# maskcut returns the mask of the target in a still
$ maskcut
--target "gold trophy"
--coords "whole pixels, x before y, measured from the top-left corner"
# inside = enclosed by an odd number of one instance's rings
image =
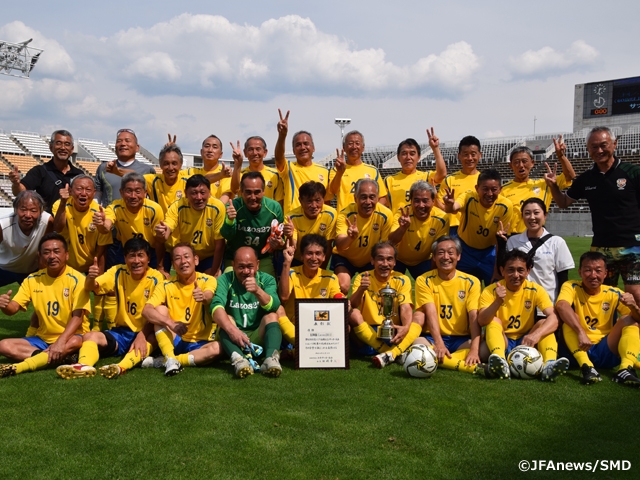
[[[396,328],[393,323],[392,318],[398,311],[398,304],[404,300],[404,295],[398,294],[396,290],[392,288],[387,283],[387,286],[381,289],[378,294],[374,294],[379,308],[379,314],[386,318],[378,328],[376,337],[384,341],[390,341],[396,334]]]

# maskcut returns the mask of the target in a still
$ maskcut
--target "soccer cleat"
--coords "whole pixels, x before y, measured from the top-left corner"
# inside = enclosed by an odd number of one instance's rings
[[[492,353],[489,358],[489,368],[491,372],[494,376],[493,378],[506,379],[510,379],[510,369],[507,361],[498,355]]]
[[[279,361],[280,357],[279,351],[275,350],[271,356],[266,358],[263,363],[261,367],[261,372],[265,375],[273,377],[279,377],[282,372],[282,369]]]
[[[72,353],[67,355],[63,360],[62,358],[61,364],[75,364],[78,362],[79,356],[77,352],[76,353]]]
[[[569,366],[569,360],[563,357],[562,357],[554,361],[550,361],[545,364],[542,369],[540,377],[541,381],[547,381],[554,382],[557,377],[564,374],[568,370]]]
[[[406,351],[401,354],[402,355],[397,356],[394,360],[395,363],[402,366],[404,365],[407,354],[407,352]]]
[[[100,375],[107,379],[116,379],[127,371],[121,367],[117,364],[111,364],[100,367],[99,371]]]
[[[244,378],[249,375],[253,374],[254,370],[248,360],[236,352],[233,352],[231,356],[231,363],[235,370],[235,375],[240,378]]]
[[[174,376],[183,371],[183,368],[179,361],[175,358],[168,358],[165,363],[165,371],[164,375],[168,377]]]
[[[624,369],[620,369],[612,379],[612,381],[628,386],[639,388],[640,386],[640,380],[637,376],[635,371],[632,367],[628,367]]]
[[[602,379],[599,374],[594,367],[590,366],[586,364],[581,365],[582,384],[588,385],[596,383],[601,381]]]
[[[56,372],[61,378],[66,379],[72,379],[79,378],[92,377],[96,375],[96,369],[92,366],[86,365],[79,363],[68,365],[61,365],[56,368]]]
[[[488,363],[481,363],[477,364],[473,373],[475,375],[484,375],[487,379],[492,379],[497,377],[491,370]]]
[[[141,363],[141,368],[156,368],[160,369],[165,367],[165,363],[164,358],[163,356],[156,357],[146,356]]]
[[[2,378],[16,375],[16,368],[14,364],[3,364],[1,365],[0,366],[0,378]]]
[[[389,352],[385,352],[379,354],[372,357],[372,362],[375,367],[381,369],[390,364],[394,362],[394,356]]]

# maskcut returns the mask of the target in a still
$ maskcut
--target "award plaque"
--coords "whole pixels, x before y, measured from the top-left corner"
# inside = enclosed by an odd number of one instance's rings
[[[348,302],[346,298],[339,299],[295,299],[295,308],[297,321],[296,330],[295,369],[317,368],[328,369],[349,369],[347,317]]]

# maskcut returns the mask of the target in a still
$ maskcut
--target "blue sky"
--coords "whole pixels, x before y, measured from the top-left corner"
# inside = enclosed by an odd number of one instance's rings
[[[135,128],[142,144],[157,153],[169,132],[177,134],[184,151],[197,152],[202,139],[212,132],[223,138],[223,146],[255,134],[264,136],[272,150],[276,137],[277,109],[291,110],[290,129],[313,132],[318,158],[338,147],[340,130],[332,123],[335,116],[352,118],[352,127],[364,132],[367,146],[395,144],[409,136],[426,143],[425,127],[434,126],[441,140],[453,140],[467,134],[486,137],[532,134],[534,115],[537,119],[537,133],[572,130],[574,84],[639,75],[636,47],[637,2],[525,2],[330,1],[318,2],[264,1],[221,2],[203,1],[63,2],[30,1],[3,5],[0,40],[21,41],[34,37],[32,45],[45,50],[29,81],[0,76],[0,129],[25,130],[46,134],[57,128],[67,128],[80,137],[111,141],[119,127]]]

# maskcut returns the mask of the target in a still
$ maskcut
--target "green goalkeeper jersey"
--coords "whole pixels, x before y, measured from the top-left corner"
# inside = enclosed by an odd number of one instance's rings
[[[261,209],[255,214],[248,210],[241,196],[233,199],[233,205],[237,213],[236,218],[231,221],[226,217],[220,232],[227,241],[224,255],[225,259],[232,260],[236,250],[243,246],[251,246],[255,251],[258,259],[268,257],[269,253],[263,254],[261,251],[266,244],[270,233],[271,223],[275,218],[280,224],[284,220],[282,208],[279,203],[267,197],[263,197]]]
[[[280,302],[277,292],[276,281],[271,275],[258,271],[255,278],[257,285],[272,298],[271,304],[264,307],[260,305],[257,298],[251,293],[246,290],[233,271],[221,275],[218,279],[218,285],[211,306],[211,314],[218,308],[223,308],[235,321],[237,327],[243,331],[252,331],[257,329],[263,316],[278,309]]]

